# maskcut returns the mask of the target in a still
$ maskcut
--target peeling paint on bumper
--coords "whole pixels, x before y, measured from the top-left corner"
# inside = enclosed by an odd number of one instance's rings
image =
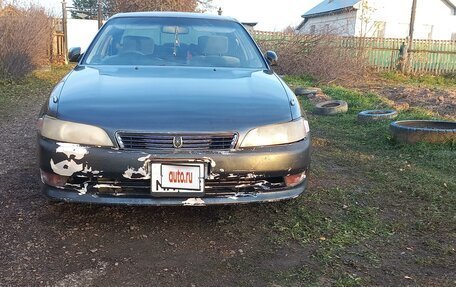
[[[222,205],[244,204],[266,202],[274,202],[296,198],[303,193],[307,185],[307,179],[304,183],[297,187],[287,190],[268,193],[259,193],[254,196],[222,197],[186,198],[135,198],[125,197],[103,196],[92,195],[88,194],[80,195],[77,193],[63,190],[47,186],[43,186],[42,190],[44,194],[53,200],[76,203],[83,203],[107,205],[147,206],[199,206]]]
[[[53,199],[71,202],[82,202],[99,204],[144,205],[160,206],[164,205],[187,206],[202,206],[218,204],[239,204],[255,202],[270,202],[294,198],[304,192],[307,182],[307,178],[301,185],[292,188],[276,187],[274,183],[263,180],[270,178],[280,178],[308,171],[310,166],[310,138],[297,143],[279,146],[227,151],[182,151],[154,153],[139,151],[126,151],[109,148],[87,147],[83,158],[70,157],[86,167],[80,172],[74,173],[72,177],[79,180],[77,185],[69,183],[66,187],[58,188],[43,184],[42,189],[45,194]],[[147,184],[150,180],[149,167],[150,162],[193,162],[200,161],[207,163],[209,170],[208,181],[227,180],[238,177],[248,180],[257,180],[255,184],[251,185],[253,192],[243,192],[244,184],[236,185],[232,188],[240,191],[237,195],[235,190],[230,195],[220,194],[216,185],[207,189],[211,194],[198,198],[187,198],[170,196],[158,198],[146,193],[129,195],[125,193],[113,194],[102,193],[102,189],[112,189],[114,193],[121,189],[119,184],[124,183],[128,184],[134,180]],[[57,162],[68,160],[68,155],[57,152],[59,144],[51,140],[39,138],[40,169],[47,172],[52,172],[51,159]],[[126,171],[131,170],[131,176],[126,176]]]

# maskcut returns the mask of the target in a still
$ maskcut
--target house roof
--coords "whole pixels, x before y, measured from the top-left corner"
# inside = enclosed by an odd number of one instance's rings
[[[254,27],[259,23],[257,22],[242,22],[240,23],[246,26]]]
[[[308,17],[312,17],[324,14],[337,12],[338,11],[348,9],[353,9],[356,4],[362,0],[325,0],[307,12],[303,15],[301,16],[304,18]]]
[[[342,12],[340,11],[355,9],[355,5],[359,3],[362,0],[323,0],[322,2],[310,10],[305,13],[302,17],[305,18],[309,18],[331,13]],[[456,0],[440,0],[446,3],[450,6],[456,10]]]
[[[449,5],[456,10],[456,0],[443,0],[441,1],[445,2]]]

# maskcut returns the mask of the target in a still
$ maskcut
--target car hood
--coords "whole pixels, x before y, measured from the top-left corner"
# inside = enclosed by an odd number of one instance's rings
[[[290,101],[283,85],[276,75],[267,71],[246,69],[225,69],[182,67],[99,67],[79,66],[66,78],[58,103],[58,118],[65,120],[96,125],[111,131],[124,130],[163,132],[186,132],[241,131],[264,125],[292,120]]]

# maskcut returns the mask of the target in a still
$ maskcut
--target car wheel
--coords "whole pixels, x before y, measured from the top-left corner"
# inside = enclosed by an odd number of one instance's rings
[[[395,119],[398,115],[397,111],[393,110],[366,110],[368,111],[363,111],[358,114],[358,121],[362,123],[369,122],[374,122]]]
[[[338,100],[331,100],[333,101],[328,101],[316,104],[315,109],[315,113],[321,115],[333,115],[337,114],[346,113],[348,110],[348,106],[347,102]]]
[[[395,141],[412,144],[420,142],[435,143],[441,143],[452,142],[456,143],[456,122],[416,120],[411,120],[407,121],[403,121],[393,122],[389,127]]]

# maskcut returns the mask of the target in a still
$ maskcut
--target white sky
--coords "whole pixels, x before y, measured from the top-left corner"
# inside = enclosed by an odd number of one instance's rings
[[[215,14],[218,7],[222,7],[223,13],[224,15],[236,18],[240,21],[251,22],[259,22],[255,29],[269,31],[279,31],[285,28],[289,25],[298,25],[302,20],[301,15],[323,0],[213,0],[213,4],[217,8],[210,12]],[[52,10],[55,15],[61,15],[61,0],[33,0],[36,2]],[[72,4],[72,0],[66,0],[69,6]]]
[[[213,3],[215,7],[222,7],[223,13],[225,15],[235,17],[240,21],[251,22],[259,22],[255,29],[270,31],[279,31],[285,28],[289,25],[298,25],[302,19],[300,16],[323,0],[214,0]]]

